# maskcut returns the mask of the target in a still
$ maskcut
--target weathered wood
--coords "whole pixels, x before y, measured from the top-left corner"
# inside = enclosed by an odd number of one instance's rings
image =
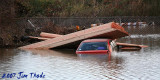
[[[29,36],[27,37],[34,39],[45,40],[52,39],[53,38],[62,36],[63,35],[49,33],[43,32],[41,32],[40,35],[42,37]]]
[[[47,40],[52,38],[46,38],[40,37],[28,36],[29,38],[42,40]]]
[[[63,35],[49,33],[43,32],[42,33],[41,31],[40,36],[46,38],[50,38],[61,37]]]
[[[144,48],[149,46],[144,45],[132,44],[126,43],[122,43],[116,42],[117,45],[120,46],[133,47],[139,47]]]
[[[87,29],[72,33],[71,34],[63,35],[62,36],[47,40],[32,44],[25,46],[19,48],[23,49],[48,49],[64,45],[70,43],[81,40],[91,38],[108,38],[113,39],[120,38],[126,36],[128,36],[128,33],[120,26],[113,22],[110,23],[102,25]]]
[[[125,51],[136,51],[141,50],[141,47],[123,47],[125,48],[120,48],[120,50]]]

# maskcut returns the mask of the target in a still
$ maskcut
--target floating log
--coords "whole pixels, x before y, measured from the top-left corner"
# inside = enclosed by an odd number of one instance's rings
[[[43,32],[42,33],[41,31],[40,36],[46,38],[50,38],[61,37],[63,35],[49,33]]]
[[[66,44],[72,43],[77,41],[86,39],[91,38],[106,38],[115,39],[120,38],[126,36],[128,36],[128,34],[124,29],[124,28],[120,26],[113,22],[107,24],[105,24],[98,26],[83,30],[72,33],[65,35],[59,36],[61,37],[56,37],[52,39],[50,39],[43,41],[32,44],[25,46],[20,47],[20,49],[48,49],[57,47],[62,46]]]

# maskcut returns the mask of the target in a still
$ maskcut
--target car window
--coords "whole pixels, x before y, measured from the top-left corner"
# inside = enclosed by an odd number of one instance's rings
[[[93,50],[107,50],[107,42],[85,42],[83,43],[82,43],[78,50],[79,51]]]

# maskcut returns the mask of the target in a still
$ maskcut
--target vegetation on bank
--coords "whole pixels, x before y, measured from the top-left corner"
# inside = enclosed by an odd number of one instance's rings
[[[49,23],[48,25],[44,25],[44,26],[41,30],[37,31],[33,31],[32,28],[28,33],[29,28],[22,25],[17,25],[20,23],[15,20],[15,18],[30,17],[98,17],[117,16],[160,16],[160,8],[159,10],[160,4],[160,0],[1,0],[0,5],[0,47],[8,45],[20,45],[25,43],[21,41],[21,37],[24,36],[28,36],[32,35],[35,36],[41,32],[41,31],[62,34],[67,34],[67,33],[75,31],[74,27],[70,29],[63,27],[63,28]],[[28,23],[27,21],[22,24]]]
[[[15,0],[15,4],[17,17],[43,17],[41,16],[50,17],[98,17],[115,16],[160,16],[160,8],[159,10],[160,4],[160,0]]]

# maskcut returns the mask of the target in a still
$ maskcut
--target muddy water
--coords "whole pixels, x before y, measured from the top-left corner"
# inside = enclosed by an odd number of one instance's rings
[[[142,44],[148,45],[150,47],[140,50],[141,51],[123,52],[114,52],[110,55],[77,55],[75,54],[75,50],[29,50],[7,49],[0,49],[0,80],[18,80],[19,74],[17,73],[22,72],[27,75],[29,76],[25,78],[20,78],[19,80],[160,80],[160,36],[159,27],[153,27],[155,28],[149,27],[145,28],[141,31],[137,32],[136,28],[131,30],[127,26],[128,31],[132,33],[130,37],[126,37],[119,40],[121,42],[133,43]],[[16,73],[15,77],[11,78],[2,78],[3,75],[8,73]],[[46,76],[43,78],[37,78],[30,75],[31,73],[42,74]]]

